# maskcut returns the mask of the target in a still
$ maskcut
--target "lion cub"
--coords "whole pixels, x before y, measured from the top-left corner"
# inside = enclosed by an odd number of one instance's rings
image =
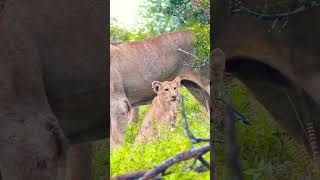
[[[155,81],[152,83],[152,87],[157,96],[153,99],[151,109],[147,113],[140,128],[138,135],[136,140],[141,141],[149,141],[152,137],[159,136],[157,128],[162,127],[166,127],[171,126],[171,128],[174,128],[176,124],[177,114],[176,102],[178,101],[178,94],[180,87],[180,77],[176,77],[173,81],[165,81],[163,82]]]

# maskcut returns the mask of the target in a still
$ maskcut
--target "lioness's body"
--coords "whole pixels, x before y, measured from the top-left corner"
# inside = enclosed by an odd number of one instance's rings
[[[173,82],[166,81],[160,84],[158,88],[152,87],[157,94],[157,96],[153,99],[151,107],[149,111],[147,112],[139,131],[137,138],[138,141],[142,141],[146,140],[146,142],[157,135],[157,130],[161,127],[167,128],[171,127],[175,127],[177,118],[177,110],[176,103],[178,95],[178,92],[180,84],[180,78],[176,78]],[[152,85],[154,86],[155,81]]]
[[[189,52],[192,52],[192,46],[191,46],[193,39],[191,31],[184,31],[180,32],[172,33],[145,41],[129,43],[123,43],[116,46],[110,45],[111,67],[111,71],[117,70],[123,79],[123,87],[126,91],[126,95],[131,105],[142,105],[151,101],[154,96],[154,92],[150,89],[150,85],[153,80],[166,81],[164,80],[172,79],[185,70],[183,67],[183,63],[192,63],[192,56],[186,54],[181,52],[177,51],[179,47]],[[111,83],[114,81],[111,77]]]

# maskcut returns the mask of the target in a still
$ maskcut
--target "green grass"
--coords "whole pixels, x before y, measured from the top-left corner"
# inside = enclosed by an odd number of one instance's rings
[[[155,166],[160,164],[167,159],[179,153],[190,149],[190,143],[185,131],[180,115],[180,106],[178,106],[179,111],[178,116],[178,123],[177,127],[173,132],[162,134],[161,138],[152,141],[148,143],[135,143],[134,141],[145,114],[151,106],[147,105],[142,107],[141,108],[139,114],[139,120],[137,124],[129,124],[126,136],[126,144],[122,147],[115,150],[111,150],[110,157],[111,169],[111,176],[121,175],[121,174],[143,170],[147,170],[152,168]],[[190,127],[196,136],[207,138],[209,137],[209,120],[205,111],[185,88],[182,89],[182,94],[190,99],[185,102],[187,117]],[[192,164],[193,160],[189,160],[175,165],[165,171],[170,173],[162,178],[166,179],[210,179],[210,172],[198,173],[189,170],[189,166]],[[210,155],[208,152],[204,157],[209,160]]]
[[[260,179],[316,179],[320,179],[319,171],[314,172],[315,169],[312,164],[303,147],[299,145],[281,128],[267,111],[251,96],[246,88],[239,82],[235,80],[233,88],[233,104],[237,109],[251,119],[251,125],[245,125],[240,122],[236,123],[237,133],[237,139],[240,152],[240,160],[242,173],[245,179],[251,180]],[[126,144],[122,148],[111,151],[110,158],[111,168],[111,176],[119,175],[125,173],[149,169],[176,154],[191,149],[179,112],[178,117],[178,127],[173,133],[165,134],[161,139],[157,139],[147,144],[134,144],[134,139],[137,134],[144,115],[150,107],[150,105],[141,107],[138,124],[129,124],[126,136]],[[191,100],[185,102],[188,121],[191,129],[198,137],[209,137],[209,120],[204,110],[190,94],[184,88],[181,92]],[[108,158],[106,152],[107,142],[104,141],[96,143],[94,151],[93,164],[93,174],[94,180],[104,179],[109,176],[105,171]],[[209,172],[201,173],[196,173],[188,169],[193,160],[183,162],[172,167],[167,170],[170,174],[164,177],[164,179],[209,179]],[[226,159],[227,155],[226,150],[223,144],[215,144],[216,149],[215,156],[217,159],[215,163],[218,167],[217,175],[218,179],[227,180],[232,178]],[[218,135],[224,134],[221,129],[219,133],[215,134],[217,139],[224,139]],[[208,152],[205,157],[208,161],[210,155]]]
[[[317,175],[311,172],[312,166],[306,153],[303,146],[299,145],[285,132],[265,109],[251,96],[246,88],[238,81],[234,81],[233,86],[233,95],[232,99],[235,107],[251,119],[251,125],[245,125],[241,122],[236,123],[238,145],[240,149],[240,162],[244,179],[253,179],[251,180],[260,179],[319,179]],[[218,153],[220,166],[218,172],[219,179],[231,179],[229,168],[228,170],[225,156],[226,158],[226,149],[221,146],[220,145]]]
[[[109,142],[104,139],[103,140],[95,141],[97,142],[93,143],[92,163],[92,179],[95,180],[104,180],[109,179],[105,177],[110,177],[110,174],[108,170],[107,172],[109,161]]]

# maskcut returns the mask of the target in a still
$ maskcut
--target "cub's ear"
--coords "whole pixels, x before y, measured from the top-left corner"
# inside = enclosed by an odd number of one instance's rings
[[[179,85],[180,87],[181,81],[180,77],[177,77],[172,81],[176,83],[179,88]]]
[[[153,81],[152,84],[153,91],[156,93],[158,93],[162,84],[161,82],[157,81]]]

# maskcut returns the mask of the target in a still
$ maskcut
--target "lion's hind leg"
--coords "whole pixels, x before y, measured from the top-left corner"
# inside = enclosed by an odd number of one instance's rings
[[[111,144],[112,148],[119,147],[117,146],[122,146],[125,142],[125,138],[127,122],[128,114],[130,107],[129,101],[124,97],[112,97],[111,100],[110,105],[111,125]]]

